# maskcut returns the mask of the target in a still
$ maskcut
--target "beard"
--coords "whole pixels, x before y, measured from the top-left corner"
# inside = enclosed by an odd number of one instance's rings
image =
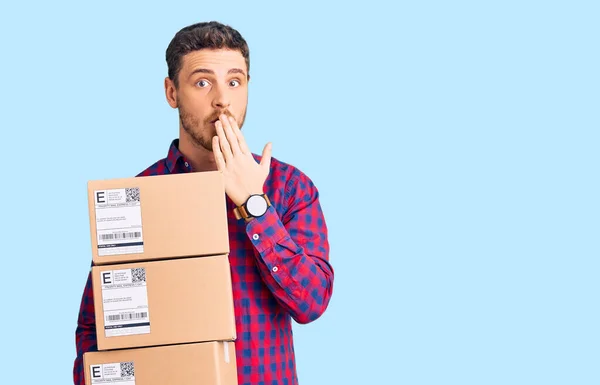
[[[229,111],[225,110],[219,111],[212,115],[204,121],[201,120],[196,116],[187,111],[183,106],[179,105],[179,116],[182,127],[189,136],[192,142],[195,147],[201,147],[209,151],[213,152],[212,143],[212,139],[216,134],[216,128],[213,122],[219,118],[220,114],[224,113],[228,116],[233,116]],[[246,115],[246,110],[245,108],[240,118],[235,118],[240,130],[244,123]]]

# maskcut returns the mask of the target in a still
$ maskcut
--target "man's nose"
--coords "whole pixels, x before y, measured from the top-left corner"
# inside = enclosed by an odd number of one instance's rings
[[[220,86],[216,86],[214,90],[215,90],[215,95],[213,101],[213,108],[221,110],[226,109],[230,106],[230,99],[227,91]]]

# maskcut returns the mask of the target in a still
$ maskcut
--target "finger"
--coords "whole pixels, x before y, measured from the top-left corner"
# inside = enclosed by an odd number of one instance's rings
[[[267,176],[270,170],[270,166],[272,155],[272,143],[269,142],[265,147],[264,147],[260,164],[263,169],[266,172]]]
[[[229,116],[230,123],[236,136],[240,147],[241,152],[245,154],[251,154],[251,152],[239,127],[236,121],[233,117]]]
[[[233,155],[239,154],[241,151],[239,145],[238,140],[234,133],[229,120],[223,113],[220,118],[223,125],[224,131]]]
[[[220,120],[215,122],[216,129],[219,140],[219,143],[220,149],[223,154],[224,158],[226,162],[229,162],[233,155],[228,141],[222,125],[222,122]]]
[[[219,138],[218,136],[214,136],[212,140],[212,143],[213,151],[218,170],[222,172],[225,170],[226,165],[225,160],[219,146],[220,146],[219,142]]]

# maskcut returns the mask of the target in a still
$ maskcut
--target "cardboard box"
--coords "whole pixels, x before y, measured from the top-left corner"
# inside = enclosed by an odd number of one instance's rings
[[[208,342],[203,343],[132,349],[102,352],[89,352],[84,354],[85,385],[111,384],[132,385],[165,385],[169,384],[186,385],[206,384],[215,385],[237,385],[237,372],[234,342]]]
[[[217,171],[104,180],[88,181],[88,199],[93,263],[99,265],[193,256],[225,254],[229,253],[229,241],[225,190],[222,174]]]
[[[186,343],[235,340],[236,333],[230,265],[227,255],[221,255],[104,266],[93,266],[92,271],[93,294],[96,320],[96,331],[98,350],[105,350]]]

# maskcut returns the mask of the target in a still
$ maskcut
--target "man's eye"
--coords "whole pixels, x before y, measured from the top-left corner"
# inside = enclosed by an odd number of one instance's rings
[[[201,80],[196,83],[199,87],[203,88],[207,86],[208,86],[209,83],[205,80]]]
[[[241,83],[237,80],[233,80],[230,82],[230,86],[235,87],[239,86],[240,84]]]

